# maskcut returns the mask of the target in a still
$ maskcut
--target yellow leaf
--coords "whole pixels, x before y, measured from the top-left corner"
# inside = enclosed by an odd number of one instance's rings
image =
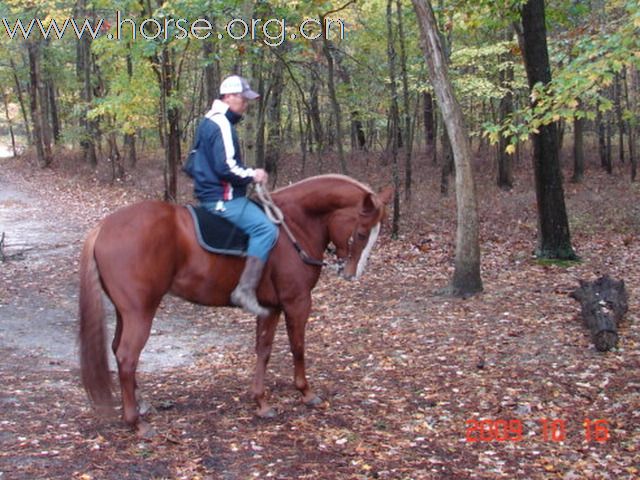
[[[511,144],[507,146],[505,150],[507,154],[511,155],[515,153],[516,149],[515,145]]]

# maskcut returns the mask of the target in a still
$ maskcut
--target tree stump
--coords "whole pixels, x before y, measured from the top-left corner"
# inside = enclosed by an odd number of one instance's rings
[[[569,295],[580,302],[582,319],[584,324],[591,332],[592,340],[597,350],[602,352],[607,351],[616,346],[618,341],[617,329],[628,308],[628,297],[623,280],[617,281],[605,275],[592,282],[580,281],[580,287]]]

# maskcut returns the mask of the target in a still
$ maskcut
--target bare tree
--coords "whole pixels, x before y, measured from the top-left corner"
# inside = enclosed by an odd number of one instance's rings
[[[482,291],[482,283],[480,272],[479,228],[474,180],[471,159],[471,151],[461,109],[453,91],[433,11],[430,3],[423,0],[412,0],[417,17],[421,35],[421,44],[438,103],[442,112],[444,121],[453,149],[456,173],[457,224],[455,268],[451,286],[451,294],[458,296],[466,296]]]
[[[396,55],[393,36],[392,13],[392,0],[387,0],[387,49],[391,94],[391,101],[389,117],[390,129],[390,144],[392,155],[392,165],[394,188],[394,203],[392,229],[392,237],[397,238],[399,231],[400,205],[399,198],[400,184],[398,162],[398,137],[397,133],[399,124],[398,91],[396,79]]]

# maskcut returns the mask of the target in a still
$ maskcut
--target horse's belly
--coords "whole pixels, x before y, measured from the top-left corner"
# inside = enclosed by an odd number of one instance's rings
[[[242,267],[241,259],[221,256],[208,253],[196,246],[200,251],[194,250],[184,263],[180,265],[171,285],[169,292],[174,295],[194,303],[212,306],[228,306],[231,293],[238,281]]]

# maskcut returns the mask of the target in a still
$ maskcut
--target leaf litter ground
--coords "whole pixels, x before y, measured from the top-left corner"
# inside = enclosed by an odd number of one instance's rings
[[[0,197],[5,230],[27,224],[46,233],[12,244],[12,230],[6,233],[8,261],[0,264],[0,379],[4,387],[0,394],[0,478],[157,479],[333,478],[446,479],[601,479],[638,478],[640,466],[640,327],[638,323],[640,236],[639,188],[622,175],[608,176],[592,169],[582,185],[565,185],[574,245],[583,262],[571,265],[543,265],[532,257],[536,236],[535,197],[529,172],[521,173],[512,193],[493,188],[491,168],[480,162],[478,186],[484,293],[465,300],[439,296],[452,274],[455,231],[455,200],[439,194],[439,171],[422,157],[412,205],[404,208],[400,239],[390,239],[388,224],[361,282],[348,283],[325,271],[314,293],[314,307],[307,329],[308,379],[325,401],[313,411],[300,404],[292,382],[292,366],[284,327],[280,325],[266,381],[278,415],[274,420],[255,419],[249,391],[253,368],[254,321],[237,310],[202,308],[168,297],[161,306],[141,362],[140,384],[155,409],[149,418],[159,433],[152,441],[141,442],[116,419],[98,419],[90,409],[80,385],[75,346],[78,255],[84,233],[108,212],[162,190],[151,167],[140,166],[134,177],[114,186],[64,160],[51,170],[35,171],[22,161],[4,160],[0,180],[5,195]],[[579,305],[568,296],[581,278],[591,280],[604,273],[625,280],[631,301],[617,351],[597,353],[579,320]],[[356,177],[381,188],[386,169],[368,169],[364,159],[355,159]],[[586,440],[585,419],[606,421],[609,438],[604,442]],[[522,428],[522,440],[507,430],[502,422]],[[509,440],[495,441],[496,426]],[[189,185],[180,179],[186,202]],[[476,425],[495,430],[474,431]]]

